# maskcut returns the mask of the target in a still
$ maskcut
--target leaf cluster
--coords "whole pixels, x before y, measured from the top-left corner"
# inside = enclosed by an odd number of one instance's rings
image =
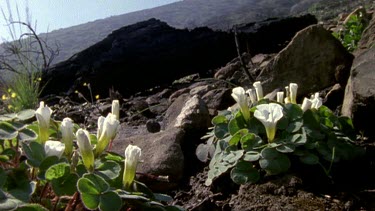
[[[165,205],[173,198],[163,194],[154,193],[143,184],[135,180],[131,190],[124,191],[122,181],[124,171],[124,157],[114,153],[105,152],[95,159],[94,172],[88,172],[78,154],[74,154],[71,158],[64,156],[60,158],[56,156],[47,156],[44,147],[38,140],[39,127],[36,121],[30,124],[24,123],[34,117],[34,110],[26,110],[18,113],[8,114],[0,116],[0,210],[50,210],[73,209],[80,202],[89,210],[96,210],[111,211],[135,208],[143,210],[183,210],[178,207]],[[60,128],[61,122],[51,120],[49,132],[50,139],[61,140]],[[95,143],[97,139],[95,135],[90,134],[92,143]],[[75,124],[75,130],[80,128]]]
[[[211,185],[213,180],[226,173],[230,172],[230,176],[233,181],[238,184],[253,183],[258,182],[263,175],[276,175],[288,171],[294,160],[309,165],[320,165],[328,176],[330,172],[332,165],[342,160],[349,160],[363,154],[364,150],[354,144],[355,132],[351,119],[347,117],[337,117],[327,106],[322,106],[317,109],[309,109],[304,112],[299,105],[290,103],[286,104],[280,104],[283,108],[283,116],[277,123],[276,139],[269,144],[264,126],[254,115],[257,105],[272,102],[266,98],[250,106],[250,111],[251,117],[249,122],[246,122],[240,110],[231,111],[222,111],[212,119],[213,126],[204,138],[208,138],[207,142],[198,146],[196,152],[197,156],[201,161],[205,162],[210,159],[208,177],[206,181],[206,185]]]

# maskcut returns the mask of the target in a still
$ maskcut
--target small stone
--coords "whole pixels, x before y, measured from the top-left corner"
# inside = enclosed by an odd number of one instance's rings
[[[155,120],[148,120],[146,123],[146,127],[149,132],[152,133],[156,133],[160,131],[161,127],[159,123],[160,122],[158,122]]]

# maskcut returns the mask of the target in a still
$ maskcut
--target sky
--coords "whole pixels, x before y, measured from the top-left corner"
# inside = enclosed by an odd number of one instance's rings
[[[26,21],[26,8],[28,7],[33,25],[37,22],[37,28],[36,30],[38,34],[84,23],[112,16],[155,7],[175,2],[181,0],[8,0],[10,4],[10,8],[12,12],[14,20],[18,20],[16,5],[18,5],[19,10],[22,21]],[[5,40],[10,41],[11,39],[7,25],[2,13],[0,13],[0,43]],[[7,5],[7,0],[0,0],[0,7],[6,15],[7,19],[9,19],[9,11]],[[18,27],[15,31],[19,31]]]

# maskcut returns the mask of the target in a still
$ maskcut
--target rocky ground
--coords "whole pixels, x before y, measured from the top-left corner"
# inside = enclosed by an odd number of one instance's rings
[[[112,151],[122,153],[125,146],[129,143],[143,144],[145,163],[150,162],[149,166],[142,164],[140,172],[161,175],[169,175],[171,179],[168,183],[150,181],[145,178],[139,177],[156,191],[164,192],[174,197],[173,204],[182,206],[188,210],[345,210],[375,210],[375,138],[358,132],[356,144],[365,148],[366,152],[365,156],[353,161],[341,163],[333,167],[331,176],[327,176],[319,166],[293,165],[286,174],[275,176],[266,176],[256,184],[236,185],[230,179],[229,175],[224,175],[218,179],[210,187],[203,185],[207,177],[208,164],[200,162],[195,156],[195,148],[202,142],[201,138],[207,131],[210,119],[220,110],[224,110],[235,103],[230,97],[231,89],[237,84],[246,84],[246,77],[241,70],[241,62],[236,58],[225,66],[210,73],[211,78],[201,78],[197,73],[176,81],[170,85],[151,89],[126,98],[122,97],[119,93],[111,92],[110,98],[95,100],[90,95],[48,96],[42,99],[54,110],[53,118],[60,121],[65,117],[70,117],[78,124],[94,132],[96,128],[97,117],[109,113],[112,99],[119,99],[121,104],[121,129],[114,143]],[[301,97],[316,91],[326,98],[325,104],[333,110],[340,111],[343,100],[343,88],[335,92],[339,97],[332,95],[333,88],[342,81],[341,76],[345,77],[344,87],[350,74],[343,74],[337,78],[337,72],[329,72],[327,64],[349,66],[346,62],[353,58],[328,38],[323,40],[328,42],[321,48],[313,49],[308,55],[293,47],[313,42],[317,38],[324,37],[326,33],[319,28],[313,27],[305,31],[306,37],[293,40],[286,50],[277,54],[244,55],[243,59],[251,71],[252,75],[260,78],[266,74],[268,69],[279,71],[279,77],[286,77],[281,80],[282,85],[292,80],[301,81]],[[293,68],[300,69],[306,63],[313,64],[306,68],[306,74],[312,69],[318,69],[317,75],[326,75],[319,78],[319,84],[323,87],[316,87],[316,82],[312,80],[303,81],[308,75],[299,74],[299,78],[291,78]],[[185,105],[194,100],[192,114],[176,127],[181,112],[188,110]],[[301,66],[282,68],[288,61],[289,57],[295,58],[299,56]],[[265,87],[280,87],[277,81],[263,80]],[[323,49],[339,49],[326,54],[334,54],[336,57],[320,56]],[[302,60],[311,57],[316,61],[326,62],[322,67],[310,60]],[[319,32],[317,37],[309,38],[314,32]],[[274,77],[271,73],[267,73],[268,78]],[[318,78],[315,74],[310,78]]]

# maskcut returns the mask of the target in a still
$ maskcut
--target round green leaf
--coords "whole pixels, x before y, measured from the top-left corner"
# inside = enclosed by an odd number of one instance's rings
[[[247,134],[248,134],[248,130],[246,129],[241,129],[237,131],[230,139],[228,143],[230,144],[228,145],[235,146],[240,142],[241,138]]]
[[[14,113],[8,113],[10,114],[6,114],[0,115],[0,121],[10,121],[16,118],[16,114]]]
[[[83,194],[90,195],[98,195],[99,197],[100,192],[101,192],[94,182],[89,179],[85,178],[80,178],[77,183],[78,190],[83,196]],[[99,202],[100,201],[96,202],[99,203]]]
[[[57,156],[51,156],[49,157],[48,157],[41,162],[39,169],[38,178],[42,180],[46,179],[45,174],[48,169],[53,165],[57,163],[59,160]]]
[[[83,203],[85,207],[91,210],[96,210],[98,208],[100,201],[100,195],[98,194],[93,194],[81,193],[81,198]]]
[[[224,138],[227,135],[228,131],[228,125],[223,123],[220,124],[216,125],[215,125],[214,129],[214,133],[217,138],[220,139]]]
[[[21,141],[27,141],[36,140],[37,136],[37,134],[32,130],[25,128],[20,131],[19,130],[18,136],[18,140]]]
[[[263,142],[261,138],[255,134],[253,133],[248,133],[242,137],[240,141],[241,143],[241,148],[245,150],[245,151],[249,151],[254,149],[255,148],[263,144]]]
[[[79,178],[78,179],[78,175],[74,174],[67,174],[57,179],[52,180],[52,188],[55,194],[59,196],[67,195],[71,196],[72,195],[77,191],[77,187],[76,185]]]
[[[43,161],[45,157],[45,153],[43,145],[42,145],[37,142],[33,141],[28,144],[24,143],[26,142],[21,142],[22,148],[26,155],[27,159],[27,163],[34,167],[39,167],[42,161]]]
[[[34,117],[35,113],[35,111],[31,109],[25,109],[27,110],[23,110],[19,112],[16,114],[16,118],[22,121],[27,120]]]
[[[233,181],[237,184],[255,183],[256,182],[260,179],[260,175],[257,169],[253,168],[251,163],[244,161],[239,161],[236,166],[232,169],[230,175]]]
[[[299,121],[295,121],[290,123],[287,128],[286,131],[290,133],[294,133],[300,130],[303,124],[302,119],[299,119]]]
[[[276,146],[276,150],[282,153],[290,153],[294,151],[295,149],[295,145],[291,144],[283,144],[281,145],[277,147]]]
[[[211,123],[214,125],[222,124],[222,123],[226,124],[228,121],[224,115],[219,115],[215,116],[212,120]]]
[[[263,156],[262,157],[259,161],[260,167],[266,171],[268,175],[275,175],[279,174],[288,170],[291,164],[289,158],[285,155],[278,152],[274,149],[266,148],[268,150],[262,150],[261,155]]]
[[[104,192],[109,190],[109,185],[103,178],[98,175],[94,174],[85,174],[83,177],[90,180],[90,181],[94,183],[96,187],[99,192]]]
[[[51,180],[56,179],[62,177],[66,174],[70,172],[70,165],[66,163],[59,163],[57,164],[52,165],[46,170],[45,174],[45,178],[48,180]],[[51,159],[51,162],[55,160],[55,164],[58,160],[59,159],[55,156],[52,156],[45,159]]]
[[[202,162],[207,162],[209,158],[209,146],[206,144],[199,144],[197,148],[196,149],[196,155],[198,159]]]
[[[300,161],[305,164],[312,165],[318,164],[319,162],[319,157],[311,153],[308,153],[304,154],[305,155],[299,157]]]
[[[14,129],[14,128],[10,123],[6,122],[0,122],[0,140],[10,140],[16,138],[18,134],[18,131]]]
[[[256,151],[247,151],[244,155],[243,160],[251,162],[259,160],[260,156],[260,153]]]
[[[302,118],[303,114],[304,114],[300,106],[296,104],[288,103],[290,104],[286,104],[285,107],[286,114],[288,118],[290,121],[294,121],[298,119]]]
[[[104,178],[111,180],[117,178],[119,175],[121,170],[121,166],[117,163],[113,161],[107,161],[105,162],[100,164],[95,170],[96,173]]]
[[[108,192],[107,192],[101,195],[100,196],[100,200],[99,209],[102,211],[117,211],[121,209],[122,205],[122,201],[119,195],[116,193],[112,191]]]

